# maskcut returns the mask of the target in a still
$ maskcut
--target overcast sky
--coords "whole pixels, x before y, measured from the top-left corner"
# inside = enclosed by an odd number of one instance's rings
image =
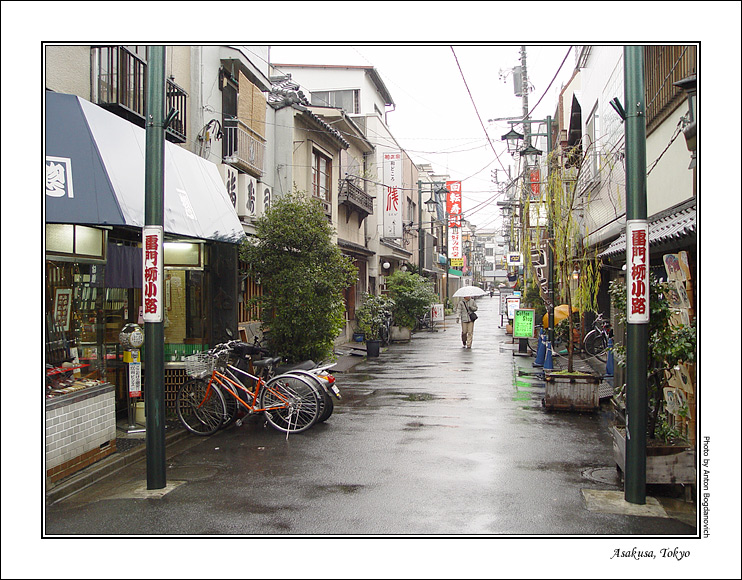
[[[275,63],[296,64],[371,65],[377,68],[396,105],[387,117],[392,134],[416,163],[430,163],[436,172],[449,174],[452,180],[462,180],[463,210],[468,220],[482,228],[494,227],[499,211],[495,203],[497,188],[493,182],[493,170],[498,169],[498,180],[504,181],[509,165],[514,176],[518,170],[500,137],[511,128],[506,121],[490,123],[490,119],[521,116],[523,108],[522,98],[515,96],[512,69],[521,64],[521,46],[516,44],[376,44],[348,45],[272,45],[271,61]],[[526,45],[527,70],[530,87],[529,108],[535,120],[554,114],[560,90],[573,74],[575,56],[568,44]]]

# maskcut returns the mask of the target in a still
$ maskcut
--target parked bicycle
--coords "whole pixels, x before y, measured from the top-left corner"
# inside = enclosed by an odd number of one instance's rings
[[[255,372],[265,380],[269,380],[278,374],[285,375],[297,374],[313,382],[320,393],[321,398],[321,408],[317,423],[326,421],[332,414],[334,410],[334,399],[341,399],[340,391],[336,384],[336,378],[328,371],[336,364],[318,364],[311,360],[307,360],[297,363],[284,364],[282,357],[271,357],[268,349],[262,346],[260,341],[256,335],[252,345],[244,345],[242,354],[236,361],[238,367],[251,372]],[[266,358],[257,358],[261,356]]]
[[[316,423],[321,411],[321,395],[314,383],[300,376],[280,374],[266,381],[261,376],[250,373],[229,362],[236,352],[251,346],[239,341],[231,341],[217,345],[208,351],[185,357],[186,372],[193,378],[182,385],[176,395],[176,409],[179,418],[187,430],[197,435],[211,435],[221,428],[235,422],[240,426],[243,420],[238,416],[242,412],[248,414],[263,413],[268,423],[275,428],[288,434],[305,431]]]
[[[585,351],[588,355],[596,357],[602,362],[606,362],[607,358],[608,341],[614,335],[609,321],[604,319],[602,314],[598,314],[593,323],[593,329],[586,335],[583,343]]]

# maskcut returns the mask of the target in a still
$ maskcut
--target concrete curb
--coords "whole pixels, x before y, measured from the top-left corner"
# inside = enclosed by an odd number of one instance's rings
[[[73,475],[46,491],[46,504],[52,504],[64,499],[86,487],[99,481],[127,466],[142,460],[146,458],[146,445],[142,444],[135,448],[125,452],[117,452]],[[165,435],[165,446],[167,447],[188,436],[188,431],[182,428]]]

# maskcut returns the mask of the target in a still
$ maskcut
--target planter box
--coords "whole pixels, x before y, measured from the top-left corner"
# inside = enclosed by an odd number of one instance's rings
[[[390,336],[390,340],[394,342],[403,342],[411,340],[411,329],[407,327],[391,326]]]
[[[546,384],[545,389],[544,406],[549,409],[554,410],[579,411],[597,411],[600,405],[599,388],[600,380],[598,376],[575,374],[562,374],[546,373],[545,378]]]
[[[692,448],[675,446],[648,446],[646,462],[646,484],[696,484],[695,452]],[[611,431],[613,443],[614,458],[617,466],[621,471],[625,471],[626,447],[625,430],[612,426]]]

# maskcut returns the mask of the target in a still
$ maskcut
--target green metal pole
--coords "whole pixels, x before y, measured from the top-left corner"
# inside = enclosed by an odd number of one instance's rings
[[[549,208],[547,214],[549,218],[548,225],[548,239],[547,243],[548,253],[548,283],[550,300],[548,310],[548,338],[552,345],[554,344],[554,309],[555,305],[554,290],[554,263],[553,238],[554,234],[553,227],[553,215],[552,208]],[[549,179],[551,172],[551,161],[550,157],[552,150],[552,146],[551,135],[552,131],[551,124],[551,116],[547,116],[547,201],[551,195],[548,191],[549,185]]]
[[[421,182],[418,180],[418,256],[419,264],[418,262],[419,274],[423,276],[424,252],[423,242],[422,205],[422,193]]]
[[[149,52],[147,78],[147,103],[145,165],[145,226],[163,226],[164,204],[164,162],[165,60],[164,46],[151,46]],[[162,489],[166,486],[165,443],[164,379],[164,322],[145,322],[145,348],[144,359],[145,367],[146,429],[146,464],[148,489]],[[161,254],[158,267],[158,284],[164,284]]]
[[[627,327],[626,365],[627,369],[626,402],[626,448],[625,471],[625,498],[627,502],[644,505],[646,501],[646,444],[647,414],[648,324],[628,322]],[[624,50],[625,82],[625,107],[627,116],[625,126],[626,160],[627,221],[647,219],[646,165],[646,127],[643,58],[644,46],[625,46]],[[631,284],[631,274],[627,266],[627,285]],[[627,265],[631,259],[628,254],[629,240],[627,230]],[[631,309],[631,301],[627,299],[627,309]]]

